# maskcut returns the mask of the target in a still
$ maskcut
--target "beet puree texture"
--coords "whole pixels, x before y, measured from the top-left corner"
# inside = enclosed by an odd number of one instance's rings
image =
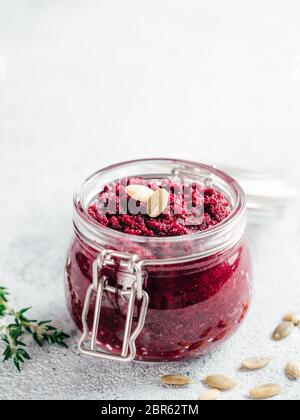
[[[137,341],[137,360],[150,361],[171,361],[196,357],[213,349],[233,334],[244,318],[248,310],[251,296],[251,263],[247,240],[243,239],[232,248],[220,253],[188,263],[166,266],[148,266],[144,289],[148,292],[150,301],[145,326]],[[89,215],[101,225],[126,233],[143,236],[156,237],[178,236],[180,248],[180,236],[195,233],[208,229],[224,220],[230,215],[231,209],[229,203],[220,193],[211,188],[203,189],[197,187],[189,202],[183,204],[181,215],[174,214],[174,205],[181,205],[176,190],[182,187],[166,180],[158,184],[148,183],[140,179],[132,179],[130,183],[148,185],[153,189],[162,187],[170,191],[170,207],[168,211],[155,220],[144,214],[113,214],[108,204],[115,199],[117,210],[127,207],[128,199],[125,188],[129,181],[122,181],[118,187],[112,184],[103,189],[88,208]],[[83,242],[82,238],[76,237],[70,249],[66,272],[66,286],[69,310],[77,326],[82,329],[81,317],[86,291],[92,280],[92,264],[97,255],[96,251]],[[127,303],[119,295],[104,294],[98,338],[101,348],[120,354],[127,310]],[[121,283],[127,275],[120,271],[117,266],[107,272],[109,284],[115,286]],[[93,300],[88,321],[92,327],[94,302]],[[200,224],[188,224],[191,215],[194,221],[199,217]],[[136,305],[134,327],[139,313],[139,306]],[[161,246],[162,258],[167,247],[167,243]],[[195,203],[204,205],[193,207]],[[109,242],[106,248],[111,248]]]
[[[202,188],[201,184],[186,185],[176,184],[168,179],[157,182],[151,182],[138,178],[139,179],[121,180],[120,182],[105,186],[93,203],[89,206],[88,211],[89,215],[100,224],[115,230],[129,234],[153,237],[164,237],[185,235],[199,232],[214,226],[224,220],[230,215],[231,211],[229,202],[222,195],[212,188]],[[165,212],[157,218],[153,219],[146,214],[146,205],[142,203],[137,203],[141,211],[137,214],[132,214],[128,203],[130,199],[126,192],[125,187],[130,184],[141,185],[147,186],[154,191],[160,188],[166,189],[169,193],[169,206]]]

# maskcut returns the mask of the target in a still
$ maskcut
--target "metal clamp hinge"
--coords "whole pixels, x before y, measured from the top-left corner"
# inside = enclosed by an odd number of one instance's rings
[[[136,340],[144,326],[149,302],[149,298],[147,292],[143,290],[142,284],[143,280],[142,273],[142,263],[137,263],[137,255],[130,255],[109,250],[104,250],[93,263],[93,282],[88,288],[82,314],[83,334],[79,343],[79,349],[81,353],[103,359],[127,362],[134,360],[136,353]],[[104,292],[115,294],[128,298],[128,303],[127,314],[125,324],[124,335],[121,353],[117,354],[100,349],[97,343],[97,339],[101,317],[101,309]],[[108,277],[102,274],[103,268],[117,264],[114,258],[117,258],[120,267],[135,275],[136,279],[128,290],[122,290],[108,285]],[[92,330],[90,333],[88,323],[88,317],[90,309],[92,297],[95,292],[96,298]],[[141,301],[138,322],[133,332],[132,327],[134,313],[134,309],[136,301]]]

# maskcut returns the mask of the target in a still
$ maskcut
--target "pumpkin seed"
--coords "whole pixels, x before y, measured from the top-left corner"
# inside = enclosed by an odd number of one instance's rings
[[[262,385],[255,387],[251,390],[249,394],[252,399],[260,400],[261,399],[267,399],[275,396],[280,394],[282,390],[281,386],[277,384],[264,384],[266,385]]]
[[[293,324],[297,326],[300,325],[300,314],[295,314],[292,320],[292,322],[295,323]]]
[[[300,323],[300,314],[294,313],[288,313],[283,317],[283,321],[287,322],[291,322],[295,325],[299,325]]]
[[[284,339],[289,336],[292,332],[295,326],[294,327],[294,323],[290,322],[284,321],[276,328],[273,334],[273,339],[277,341]]]
[[[201,394],[198,398],[198,400],[205,401],[210,401],[217,400],[219,397],[221,393],[221,391],[217,389],[211,389]]]
[[[286,367],[285,370],[287,376],[291,379],[299,379],[300,377],[300,363],[298,362],[289,362]]]
[[[295,315],[295,313],[286,313],[283,318],[283,321],[286,322],[293,322],[293,319]]]
[[[125,190],[128,195],[135,200],[146,204],[154,192],[153,190],[145,186],[141,185],[129,185]]]
[[[150,197],[147,203],[147,211],[148,215],[152,218],[156,218],[160,216],[166,209],[168,205],[169,197],[169,193],[164,189],[159,189],[153,193]]]
[[[243,361],[242,366],[242,368],[249,370],[256,370],[265,368],[266,366],[270,364],[271,360],[270,358],[265,358],[253,357],[255,358],[250,358]]]
[[[232,378],[228,376],[224,375],[210,375],[205,378],[203,382],[212,388],[220,390],[230,390],[236,387],[237,386],[237,382]]]
[[[186,376],[174,375],[165,375],[161,377],[161,381],[166,385],[184,386],[195,383],[192,379]]]

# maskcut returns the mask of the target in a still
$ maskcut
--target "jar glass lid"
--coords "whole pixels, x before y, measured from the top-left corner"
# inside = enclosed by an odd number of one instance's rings
[[[241,169],[239,168],[214,165],[215,166],[232,176],[241,186],[245,193],[248,212],[248,217],[251,222],[259,223],[260,222],[264,223],[268,220],[272,220],[282,212],[288,208],[299,195],[298,191],[289,185],[281,178],[273,174]]]

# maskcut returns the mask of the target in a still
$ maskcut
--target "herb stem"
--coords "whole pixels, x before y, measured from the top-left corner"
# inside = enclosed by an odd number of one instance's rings
[[[25,315],[31,308],[25,308],[17,311],[8,304],[8,294],[6,288],[0,287],[0,339],[6,346],[3,356],[3,361],[12,360],[16,368],[20,371],[21,363],[25,363],[25,360],[30,360],[30,356],[25,349],[26,345],[19,338],[26,332],[30,334],[38,345],[41,346],[46,342],[51,345],[53,344],[57,344],[63,347],[68,348],[66,341],[69,337],[68,335],[52,326],[50,321],[44,321],[40,322],[28,319]],[[13,323],[5,322],[10,316],[14,319]]]
[[[9,328],[4,326],[3,328],[3,332],[8,342],[8,344],[13,354],[15,354],[16,350],[15,342],[12,337],[10,333],[10,332]]]

